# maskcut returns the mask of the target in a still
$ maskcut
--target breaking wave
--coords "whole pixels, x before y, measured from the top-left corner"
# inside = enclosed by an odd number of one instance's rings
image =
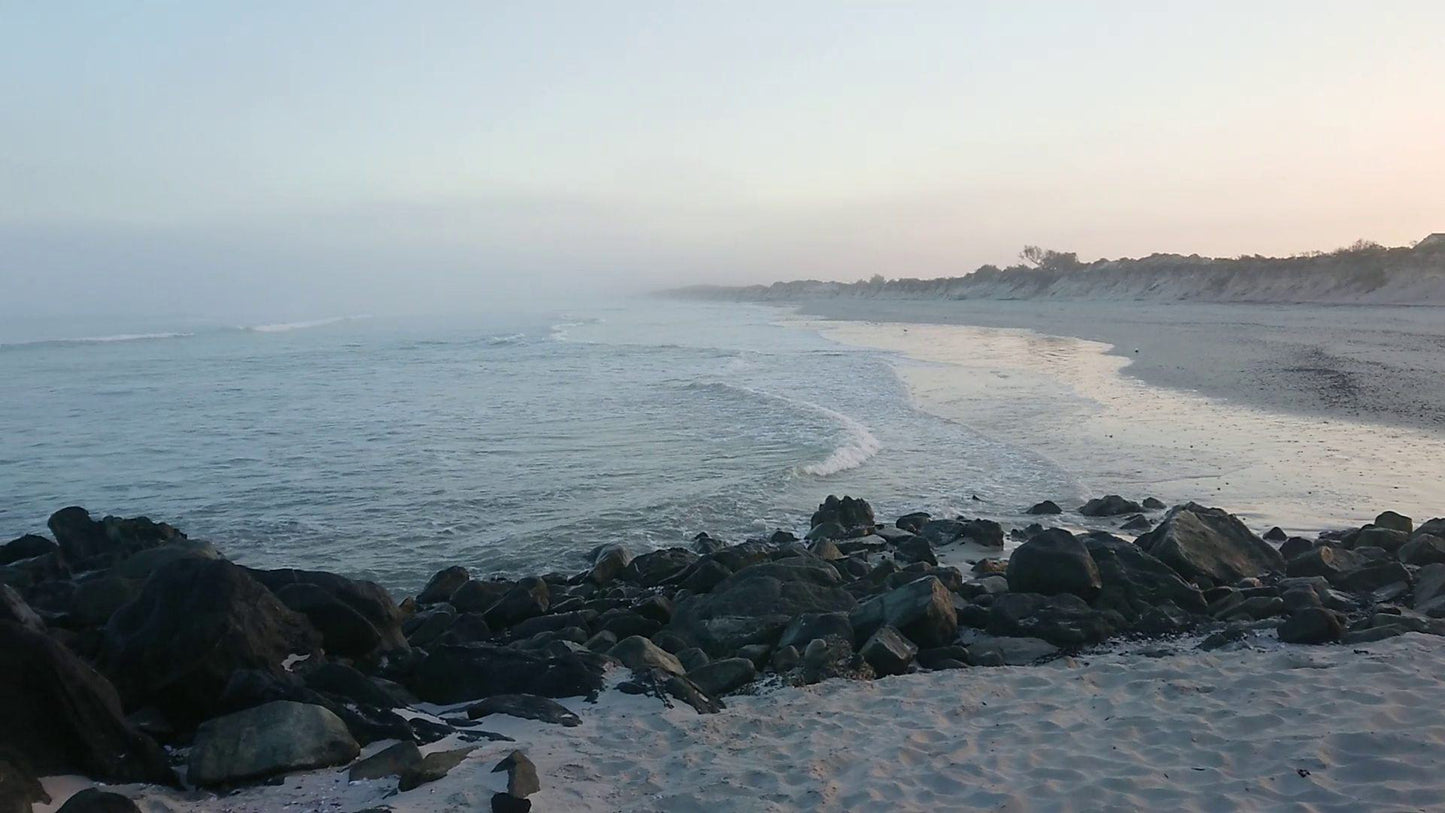
[[[285,323],[279,323],[245,326],[243,330],[260,333],[279,333],[331,325],[345,322],[370,319],[370,314],[332,317],[320,319]]]

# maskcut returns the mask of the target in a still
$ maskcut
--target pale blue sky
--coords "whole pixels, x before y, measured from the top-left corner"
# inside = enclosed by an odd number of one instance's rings
[[[1331,248],[1364,237],[1398,245],[1445,228],[1445,2],[689,3],[42,2],[0,2],[0,312],[156,303],[198,312],[423,309],[592,281],[608,285],[954,274],[1010,260],[1025,242],[1077,251],[1086,258],[1174,251],[1229,255]]]

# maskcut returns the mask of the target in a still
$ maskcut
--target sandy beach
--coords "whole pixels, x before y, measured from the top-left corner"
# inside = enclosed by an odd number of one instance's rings
[[[1174,809],[1193,811],[1276,809],[1326,811],[1439,809],[1445,797],[1437,778],[1445,765],[1445,714],[1437,702],[1445,660],[1437,638],[1413,634],[1363,647],[1298,647],[1274,643],[1203,653],[1168,644],[1150,647],[1152,655],[1095,654],[1034,667],[958,670],[858,682],[840,681],[729,698],[725,713],[703,716],[684,706],[660,711],[657,699],[606,692],[598,703],[564,700],[584,721],[574,729],[506,718],[489,718],[487,727],[519,741],[483,745],[442,780],[397,794],[394,780],[347,782],[345,768],[292,775],[279,785],[248,788],[221,798],[134,786],[120,788],[145,810],[247,813],[281,810],[357,811],[382,805],[395,812],[476,810],[505,782],[490,769],[513,748],[524,748],[543,779],[532,809],[546,811],[992,810],[1007,811]],[[81,782],[60,776],[45,781],[56,803],[35,809],[49,813]],[[455,748],[444,741],[423,750]]]

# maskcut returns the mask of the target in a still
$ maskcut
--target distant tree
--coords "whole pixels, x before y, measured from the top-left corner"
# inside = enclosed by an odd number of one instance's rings
[[[1026,246],[1020,253],[1020,258],[1026,263],[1045,271],[1066,271],[1076,268],[1081,265],[1075,252],[1060,252],[1046,249],[1036,246]]]
[[[884,277],[880,274],[874,274],[869,280],[869,284],[876,287],[884,285],[886,281]]]

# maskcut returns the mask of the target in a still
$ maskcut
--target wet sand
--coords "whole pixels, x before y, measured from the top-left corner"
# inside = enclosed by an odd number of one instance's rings
[[[1235,306],[1143,306],[1137,315],[1120,306],[1004,303],[927,303],[838,301],[810,305],[804,310],[832,317],[806,323],[839,342],[897,352],[897,368],[920,408],[1045,455],[1075,476],[1089,495],[1110,493],[1230,506],[1261,530],[1276,525],[1301,533],[1366,522],[1385,508],[1430,517],[1445,503],[1445,385],[1434,369],[1445,363],[1445,354],[1428,350],[1445,332],[1425,309],[1263,309]],[[968,321],[1014,324],[1008,327],[974,326]],[[1064,503],[1076,495],[1036,495]],[[1109,344],[1076,334],[1108,335]],[[1393,318],[1390,330],[1371,326]]]
[[[1111,353],[1130,360],[1123,372],[1150,384],[1169,387],[1234,402],[1306,416],[1356,420],[1419,429],[1445,435],[1445,308],[1427,307],[1003,301],[928,301],[833,299],[799,303],[803,313],[830,319],[949,324],[1028,329],[1049,335],[1074,337],[1112,344]]]

